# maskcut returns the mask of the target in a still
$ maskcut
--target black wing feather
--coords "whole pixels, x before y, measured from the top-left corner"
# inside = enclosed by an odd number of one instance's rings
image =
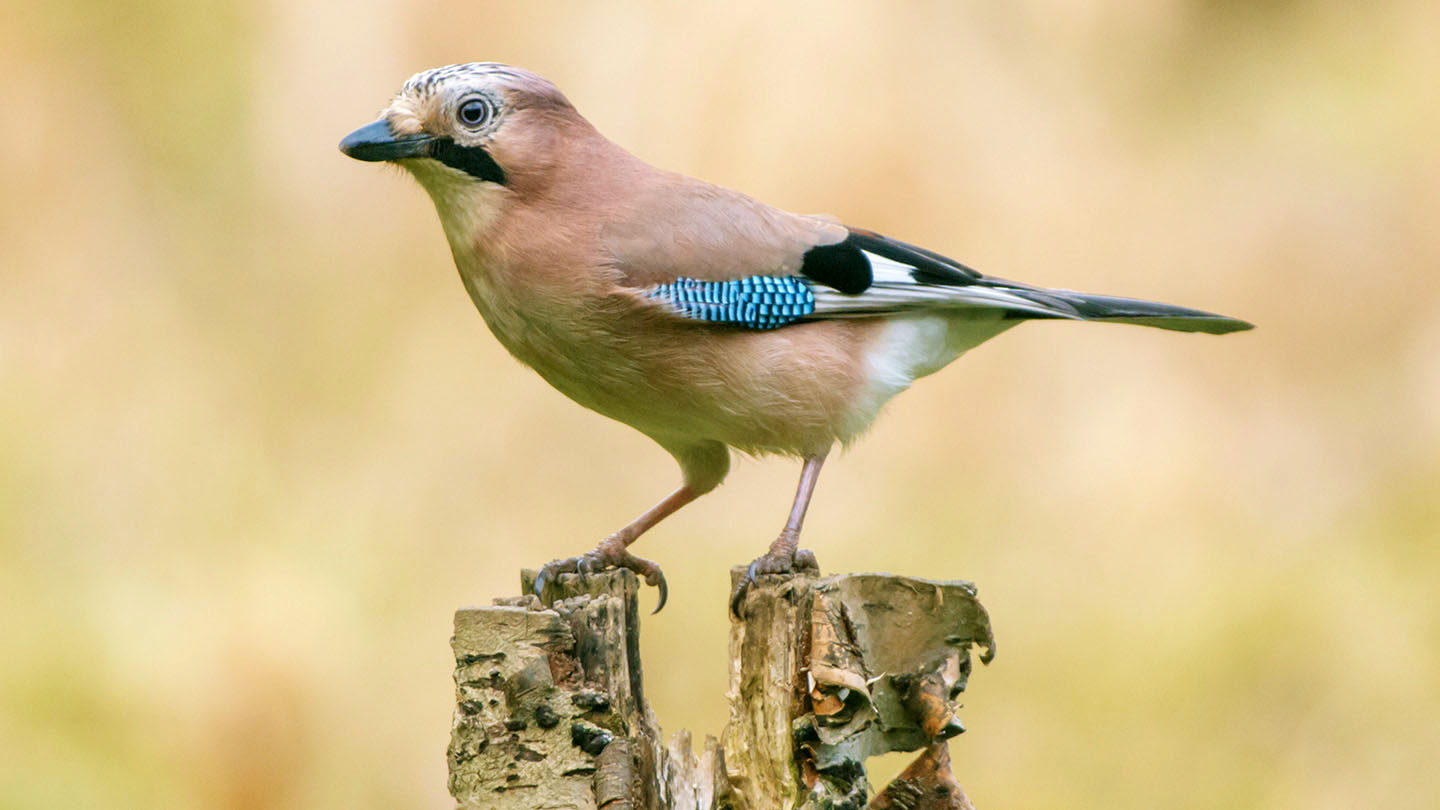
[[[800,272],[806,277],[848,295],[857,295],[869,288],[873,281],[872,269],[860,248],[853,244],[851,237],[839,243],[811,248],[805,254]]]
[[[852,228],[850,237],[845,241],[860,249],[913,267],[912,275],[917,282],[951,286],[962,286],[981,282],[987,278],[974,269],[941,254],[870,231]]]
[[[935,252],[866,230],[851,228],[849,236],[839,243],[812,248],[805,254],[800,272],[806,277],[846,294],[857,295],[868,289],[873,282],[873,273],[865,251],[913,267],[911,275],[919,283],[955,286],[984,283],[986,277],[969,267]]]

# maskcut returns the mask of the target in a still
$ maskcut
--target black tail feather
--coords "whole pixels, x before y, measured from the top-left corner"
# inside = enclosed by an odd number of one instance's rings
[[[1221,334],[1252,329],[1253,325],[1244,321],[1212,313],[1158,302],[1110,296],[1085,294],[1066,290],[1032,288],[1021,285],[1012,287],[1007,284],[998,285],[1018,296],[1056,309],[1060,317],[1075,316],[1089,320],[1135,324],[1176,331]]]

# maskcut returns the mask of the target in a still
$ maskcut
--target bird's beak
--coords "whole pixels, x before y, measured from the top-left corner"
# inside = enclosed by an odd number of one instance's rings
[[[434,137],[424,133],[395,136],[384,118],[358,129],[346,136],[339,144],[339,149],[348,156],[358,160],[375,162],[429,156]]]

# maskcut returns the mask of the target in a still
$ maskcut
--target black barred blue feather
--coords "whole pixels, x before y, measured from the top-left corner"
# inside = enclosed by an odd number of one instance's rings
[[[796,321],[815,312],[815,296],[806,280],[800,277],[750,276],[728,281],[705,281],[682,277],[673,282],[649,288],[648,297],[662,300],[682,316],[702,321],[736,325],[754,329],[773,329]]]

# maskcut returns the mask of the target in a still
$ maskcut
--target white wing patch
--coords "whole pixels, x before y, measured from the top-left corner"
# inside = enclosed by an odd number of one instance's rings
[[[914,266],[862,250],[872,269],[873,281],[870,287],[858,295],[848,295],[823,286],[813,285],[816,304],[812,317],[865,317],[918,309],[972,309],[1021,311],[1056,317],[1079,319],[1077,315],[1070,314],[1006,291],[1002,288],[980,284],[952,285],[931,284],[916,280]]]

